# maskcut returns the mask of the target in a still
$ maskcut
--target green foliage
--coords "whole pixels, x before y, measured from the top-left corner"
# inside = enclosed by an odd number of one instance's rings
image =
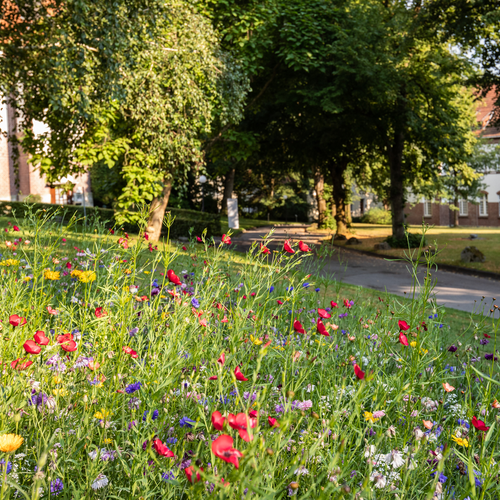
[[[374,224],[382,224],[384,225],[391,224],[392,219],[391,212],[382,208],[374,207],[368,210],[361,218],[361,222],[365,223]]]
[[[387,241],[392,248],[416,248],[423,247],[427,246],[426,238],[425,235],[413,233],[405,232],[405,238],[397,238],[393,236],[387,237],[385,241]]]

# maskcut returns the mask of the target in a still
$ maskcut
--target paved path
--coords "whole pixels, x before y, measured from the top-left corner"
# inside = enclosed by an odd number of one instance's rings
[[[358,285],[403,296],[411,291],[412,279],[407,263],[390,261],[337,247],[334,256],[328,260],[322,272],[326,276],[349,284]],[[486,314],[492,306],[492,297],[498,297],[500,302],[500,282],[494,280],[438,270],[433,272],[432,276],[436,281],[435,293],[437,304],[469,312],[478,309],[483,295]],[[305,233],[305,227],[280,226],[276,228],[272,238],[276,240],[270,248],[281,248],[285,239],[301,240],[307,243],[317,243],[326,237],[325,233]],[[253,241],[259,241],[271,228],[261,228],[248,231],[233,240],[239,250],[246,251]],[[420,267],[418,277],[423,280],[425,268]]]

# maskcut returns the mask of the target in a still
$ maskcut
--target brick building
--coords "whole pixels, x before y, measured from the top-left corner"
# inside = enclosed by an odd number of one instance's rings
[[[9,106],[1,102],[0,95],[0,201],[22,201],[29,195],[35,195],[41,202],[57,204],[75,204],[82,205],[85,200],[85,205],[92,206],[93,202],[89,173],[77,177],[73,176],[61,179],[58,183],[49,186],[44,178],[36,168],[30,164],[29,156],[19,150],[19,167],[17,175],[15,169],[15,156],[13,146],[7,139],[7,134],[11,135],[17,133],[17,123],[14,110]],[[35,133],[43,133],[45,129],[44,123],[34,122],[33,127]],[[67,188],[73,185],[73,189]]]

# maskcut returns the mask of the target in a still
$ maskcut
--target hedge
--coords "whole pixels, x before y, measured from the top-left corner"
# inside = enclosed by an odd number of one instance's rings
[[[173,208],[166,208],[175,218],[174,224],[170,229],[170,237],[175,238],[182,236],[188,236],[190,228],[193,228],[193,235],[200,235],[207,228],[207,236],[214,236],[221,235],[221,229],[220,216],[215,214],[203,214],[203,219],[200,218],[200,212]],[[29,211],[35,212],[39,210],[56,213],[61,217],[61,223],[67,223],[75,215],[77,219],[84,219],[84,207],[75,205],[62,205],[39,203],[32,203],[0,201],[0,213],[6,216],[10,216],[14,215],[20,218],[24,218]],[[91,223],[98,221],[105,223],[107,227],[112,227],[117,226],[114,210],[95,207],[85,207],[87,221]],[[136,224],[127,223],[118,226],[128,232],[138,232],[139,228]],[[166,227],[163,227],[162,234],[166,235]]]

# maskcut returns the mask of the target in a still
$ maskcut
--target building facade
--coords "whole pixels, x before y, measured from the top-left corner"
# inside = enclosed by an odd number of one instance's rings
[[[15,162],[16,152],[12,143],[8,141],[7,136],[18,133],[18,126],[15,112],[12,107],[2,102],[0,95],[0,201],[22,201],[31,194],[37,200],[44,203],[62,204],[93,205],[93,200],[90,181],[90,175],[86,173],[80,176],[73,176],[64,178],[52,185],[48,185],[43,176],[30,162],[30,157],[19,148],[18,169],[16,173]],[[44,123],[34,122],[33,127],[35,134],[43,133],[46,129]],[[73,184],[72,190],[67,188]]]

